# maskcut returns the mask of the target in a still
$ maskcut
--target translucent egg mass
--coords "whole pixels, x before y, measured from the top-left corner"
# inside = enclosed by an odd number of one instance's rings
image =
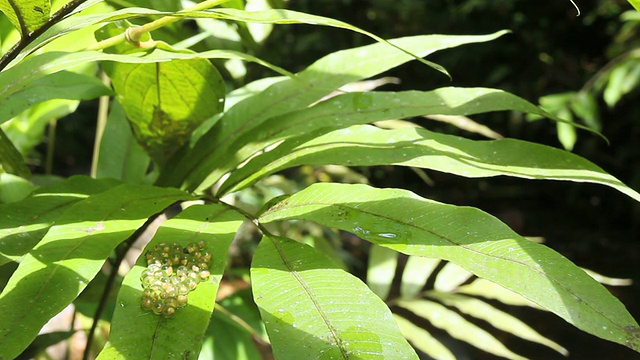
[[[162,242],[153,247],[145,253],[147,268],[141,273],[141,282],[143,290],[141,304],[142,308],[165,317],[172,317],[178,308],[186,306],[188,301],[188,293],[196,288],[199,283],[208,279],[210,275],[209,269],[212,256],[205,248],[206,244],[203,240],[197,243],[191,243],[183,248],[178,243],[169,244]]]

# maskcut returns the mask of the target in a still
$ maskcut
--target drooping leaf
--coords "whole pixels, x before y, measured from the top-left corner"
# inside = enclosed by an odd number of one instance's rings
[[[471,278],[472,274],[463,268],[454,263],[450,262],[445,264],[445,265],[438,273],[435,280],[434,287],[435,290],[441,292],[450,292],[456,289],[462,284]]]
[[[413,300],[399,300],[398,305],[429,321],[433,325],[446,331],[453,337],[466,342],[478,348],[495,355],[511,359],[526,359],[509,350],[501,342],[488,332],[469,321],[457,313],[438,303],[431,301],[420,299]]]
[[[254,255],[251,272],[254,299],[259,308],[277,359],[321,358],[328,359],[368,358],[413,359],[418,357],[400,333],[388,308],[370,289],[358,279],[341,269],[327,257],[308,246],[285,238],[275,237],[264,237]]]
[[[372,126],[364,125],[334,131],[315,138],[311,135],[295,138],[262,155],[258,156],[230,176],[227,182],[231,184],[240,181],[238,185],[224,192],[235,190],[252,184],[260,178],[282,169],[300,165],[318,165],[329,164],[353,166],[366,166],[390,164],[425,168],[472,178],[482,177],[507,176],[530,179],[557,180],[592,183],[608,186],[640,202],[640,194],[586,159],[562,150],[538,144],[512,139],[504,139],[488,141],[474,141],[455,136],[437,133],[422,128],[406,128],[394,130],[384,130]],[[260,169],[248,173],[248,169]]]
[[[2,345],[3,355],[7,358],[15,358],[36,336],[41,327],[52,317],[73,301],[100,270],[105,260],[117,245],[129,237],[151,216],[161,211],[178,200],[190,199],[189,195],[174,189],[124,184],[87,198],[74,204],[55,220],[56,225],[52,226],[39,243],[25,256],[0,295],[0,341]]]
[[[402,333],[416,348],[432,357],[432,358],[440,360],[455,360],[456,358],[454,354],[444,345],[433,337],[430,333],[418,326],[417,326],[410,321],[394,313],[394,318],[398,324]]]
[[[158,184],[178,186],[192,190],[199,190],[209,187],[237,165],[238,158],[233,155],[248,143],[254,142],[261,133],[256,129],[271,118],[305,108],[346,84],[373,76],[412,60],[411,56],[399,51],[385,51],[389,46],[377,43],[370,45],[337,52],[320,59],[292,79],[285,80],[273,85],[258,95],[245,99],[228,110],[220,121],[191,148],[182,156],[171,160],[171,164],[159,178]],[[452,36],[432,35],[408,37],[390,40],[393,44],[419,56],[426,56],[436,51],[475,42],[491,41],[505,33],[498,32],[493,34],[481,36]]]
[[[104,178],[108,177],[118,179],[128,183],[143,183],[145,175],[149,166],[150,160],[142,147],[136,142],[123,109],[118,101],[114,100],[111,104],[110,111],[105,128],[100,144],[100,150],[96,174],[98,178]]]
[[[17,259],[27,253],[37,244],[57,218],[69,207],[79,201],[91,195],[99,193],[119,184],[119,182],[107,179],[101,180],[93,180],[84,176],[73,176],[66,180],[45,188],[36,189],[31,195],[20,202],[0,205],[0,219],[2,219],[0,229],[0,265]]]
[[[389,294],[396,269],[398,260],[398,252],[379,246],[373,245],[370,249],[367,272],[367,284],[372,291],[382,299],[386,299]]]
[[[483,279],[475,279],[472,283],[463,285],[456,290],[460,293],[483,297],[487,299],[492,299],[508,305],[519,306],[527,306],[536,308],[540,308],[538,305],[520,295],[493,282]]]
[[[640,327],[622,304],[600,284],[571,262],[548,247],[524,239],[495,218],[475,208],[455,206],[424,199],[408,191],[395,189],[377,189],[364,185],[326,184],[312,185],[275,205],[259,218],[265,223],[278,220],[297,219],[310,220],[327,226],[349,231],[366,240],[408,254],[448,260],[457,264],[476,275],[497,283],[521,295],[559,316],[580,329],[597,336],[629,347],[638,351],[640,347]]]
[[[20,32],[23,37],[27,35],[41,26],[49,19],[51,9],[50,6],[50,0],[0,0],[0,9]]]
[[[429,277],[441,261],[440,259],[434,259],[417,256],[410,256],[407,261],[403,271],[400,290],[401,297],[407,299],[415,298],[423,289]]]
[[[244,218],[240,213],[220,204],[194,205],[162,224],[147,247],[149,249],[162,241],[168,244],[177,243],[183,247],[192,242],[206,241],[206,250],[213,254],[210,270],[211,276],[209,280],[201,282],[194,291],[188,292],[188,306],[177,309],[173,318],[166,318],[141,309],[142,289],[140,278],[142,272],[147,266],[145,256],[140,256],[136,264],[125,277],[116,301],[117,305],[113,316],[109,342],[99,355],[97,359],[123,359],[127,358],[150,359],[197,359],[214,306],[217,291],[225,266],[228,248]]]
[[[63,99],[88,100],[96,98],[103,95],[107,95],[111,94],[111,90],[103,85],[101,81],[94,77],[67,71],[60,71],[60,72],[48,75],[30,83],[25,89],[12,94],[4,100],[0,109],[0,124],[14,117],[31,106],[50,99]]]
[[[529,326],[519,319],[511,315],[492,306],[484,301],[467,296],[456,294],[452,294],[434,291],[430,291],[426,295],[443,303],[444,305],[457,308],[463,313],[471,316],[474,318],[484,320],[496,328],[512,334],[521,338],[544,345],[556,351],[565,356],[568,356],[568,351],[560,345],[541,335]]]

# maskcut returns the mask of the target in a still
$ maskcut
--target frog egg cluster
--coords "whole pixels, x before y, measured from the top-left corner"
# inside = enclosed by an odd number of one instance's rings
[[[143,291],[141,303],[142,308],[167,317],[172,317],[177,309],[186,306],[188,301],[188,293],[196,288],[199,283],[208,279],[210,275],[209,268],[212,256],[205,248],[206,244],[203,240],[198,243],[192,243],[183,248],[178,244],[159,243],[145,253],[147,268],[141,273],[141,280]]]

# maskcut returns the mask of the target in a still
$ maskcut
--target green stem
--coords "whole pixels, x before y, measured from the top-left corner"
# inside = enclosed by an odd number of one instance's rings
[[[100,151],[101,142],[107,122],[108,113],[109,109],[109,104],[110,96],[101,96],[99,100],[99,105],[97,119],[96,131],[94,144],[94,148],[92,160],[91,172],[90,174],[92,178],[96,178]],[[110,87],[110,80],[107,75],[103,72],[101,72],[100,77],[105,86]]]
[[[128,28],[126,32],[101,41],[89,47],[88,50],[98,50],[107,48],[125,41],[129,41],[140,46],[140,39],[146,34],[153,31],[182,19],[184,17],[178,16],[166,16],[161,18],[140,26]],[[183,10],[186,11],[199,11],[223,4],[230,0],[207,0]]]

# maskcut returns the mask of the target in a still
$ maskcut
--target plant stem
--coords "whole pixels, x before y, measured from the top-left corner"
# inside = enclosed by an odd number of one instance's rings
[[[46,31],[70,13],[87,0],[72,0],[61,8],[61,9],[51,16],[49,20],[37,29],[27,34],[23,34],[19,42],[16,44],[0,58],[0,72],[27,46]]]
[[[102,137],[106,126],[109,108],[109,104],[110,96],[101,96],[99,100],[99,105],[97,117],[96,131],[94,145],[91,170],[90,174],[92,178],[96,178]],[[110,80],[107,75],[103,72],[101,72],[100,77],[105,86],[110,87]]]
[[[166,16],[161,18],[140,26],[128,28],[126,32],[103,40],[87,48],[89,50],[97,50],[104,49],[122,42],[126,40],[138,44],[143,35],[175,22],[183,18],[180,16]],[[207,0],[183,10],[186,11],[199,11],[223,4],[230,0]]]
[[[50,175],[52,174],[54,154],[55,150],[56,129],[57,125],[57,119],[53,119],[49,122],[48,135],[47,150],[45,168],[45,174]]]

